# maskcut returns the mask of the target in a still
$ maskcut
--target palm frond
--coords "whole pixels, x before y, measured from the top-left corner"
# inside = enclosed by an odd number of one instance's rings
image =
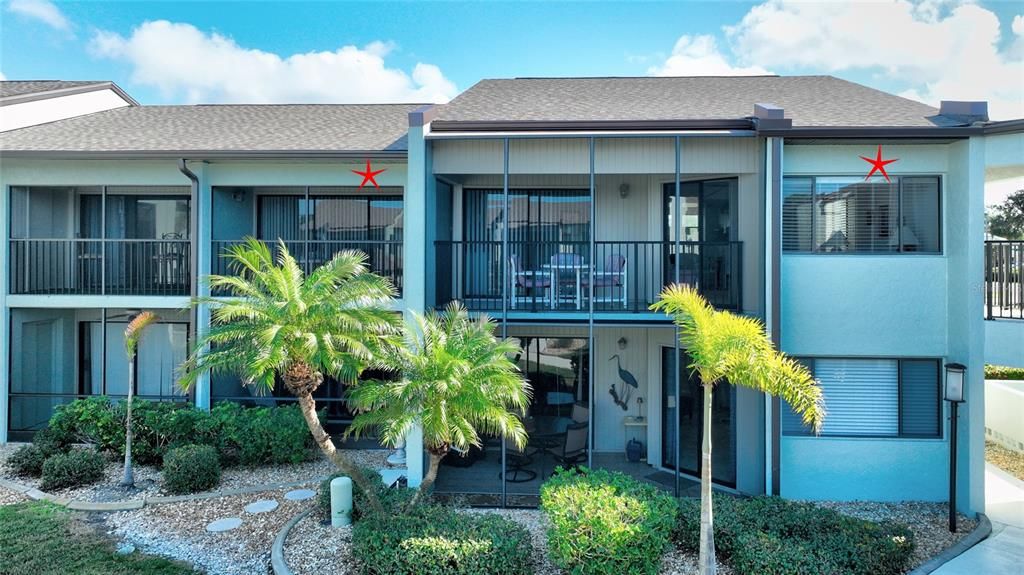
[[[152,312],[148,311],[143,311],[135,316],[129,323],[126,328],[124,334],[126,351],[129,358],[134,358],[138,343],[145,328],[158,320],[157,316]]]

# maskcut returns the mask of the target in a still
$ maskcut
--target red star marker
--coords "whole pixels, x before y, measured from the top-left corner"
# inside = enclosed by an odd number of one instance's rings
[[[885,166],[894,162],[898,161],[898,158],[887,160],[883,160],[882,157],[881,145],[879,143],[877,150],[877,154],[875,159],[862,156],[860,158],[872,164],[872,168],[864,179],[868,180],[876,171],[880,171],[888,183],[890,180],[885,169]]]
[[[365,171],[351,170],[354,173],[363,177],[363,179],[359,186],[360,189],[364,187],[368,182],[373,184],[375,188],[379,188],[379,186],[375,179],[375,177],[385,171],[386,171],[386,168],[375,171],[372,170],[370,160],[367,158]]]

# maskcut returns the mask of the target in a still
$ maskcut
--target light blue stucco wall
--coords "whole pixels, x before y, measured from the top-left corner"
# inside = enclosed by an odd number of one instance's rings
[[[900,159],[887,170],[894,175],[936,174],[942,177],[943,251],[942,255],[873,255],[783,254],[781,266],[781,323],[783,351],[798,356],[895,357],[931,357],[968,364],[970,403],[979,400],[973,376],[980,373],[979,351],[984,345],[979,291],[970,288],[980,276],[981,229],[977,230],[983,207],[983,147],[967,142],[937,145],[890,145],[883,141],[860,145],[787,145],[784,150],[784,174],[865,176],[867,165],[859,156],[873,157],[878,143],[883,145],[883,157]],[[948,496],[948,422],[941,439],[781,437],[781,495],[801,499],[947,500]],[[972,406],[961,409],[961,458],[959,502],[962,511],[983,511],[983,481],[977,469],[976,429],[983,431]]]
[[[1024,320],[991,320],[985,322],[985,363],[1024,368]]]

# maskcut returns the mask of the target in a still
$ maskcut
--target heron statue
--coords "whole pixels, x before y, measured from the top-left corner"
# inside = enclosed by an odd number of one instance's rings
[[[638,389],[638,383],[634,375],[630,372],[622,367],[620,355],[616,354],[609,358],[609,361],[615,360],[617,364],[618,377],[621,381],[621,387],[617,388],[614,382],[610,387],[609,392],[613,399],[616,405],[620,406],[626,412],[633,389]]]

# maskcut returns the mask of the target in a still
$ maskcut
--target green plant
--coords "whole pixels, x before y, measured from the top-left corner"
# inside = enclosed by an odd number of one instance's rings
[[[907,567],[913,551],[913,534],[905,526],[889,523],[875,523],[850,517],[812,504],[785,500],[777,497],[758,497],[747,499],[720,496],[714,502],[716,549],[738,575],[830,575],[840,573],[852,575],[885,575],[902,573]],[[679,503],[680,511],[673,537],[682,549],[693,552],[699,549],[700,504],[697,500],[687,499]]]
[[[399,488],[392,488],[385,486],[378,471],[372,468],[364,467],[363,472],[367,478],[376,488],[377,495],[386,513],[399,513],[412,497],[413,492],[407,489]],[[324,518],[330,517],[331,508],[330,484],[333,479],[345,475],[336,472],[320,483],[318,488],[317,501],[318,510]],[[357,520],[372,513],[368,499],[359,484],[353,484],[353,520]]]
[[[699,558],[700,575],[713,575],[717,572],[712,507],[712,402],[714,386],[722,382],[751,388],[766,394],[782,398],[797,415],[817,433],[822,425],[825,415],[823,395],[820,387],[806,368],[777,350],[760,322],[756,319],[714,309],[694,287],[676,284],[665,288],[650,309],[662,311],[671,316],[678,329],[680,343],[692,360],[688,368],[698,373],[703,389],[703,410],[701,488],[701,512]]]
[[[382,339],[395,331],[397,319],[391,308],[394,290],[387,280],[367,271],[367,255],[354,251],[342,251],[306,276],[283,242],[278,243],[276,261],[267,245],[251,237],[226,251],[233,275],[207,277],[211,290],[228,292],[229,298],[197,298],[193,304],[211,306],[211,327],[196,343],[193,352],[183,366],[181,386],[189,390],[203,373],[225,371],[237,374],[262,392],[271,392],[279,378],[287,390],[298,398],[299,407],[315,443],[331,461],[365,488],[370,484],[351,459],[338,450],[320,422],[313,394],[327,375],[346,383],[354,382],[363,370],[374,364],[376,351]],[[372,491],[368,490],[372,506],[381,508]]]
[[[541,486],[541,505],[551,524],[548,533],[548,550],[554,562],[567,571],[580,575],[656,574],[665,548],[669,543],[677,512],[677,506],[673,497],[653,485],[642,483],[622,473],[590,469],[559,470]]]
[[[307,425],[299,407],[295,405],[284,405],[271,408],[263,407],[245,408],[235,403],[223,402],[214,406],[210,414],[219,435],[212,441],[221,453],[225,462],[251,466],[269,464],[293,464],[309,460],[315,447]],[[322,422],[326,411],[320,411],[317,418]]]
[[[125,421],[126,435],[124,453],[124,465],[123,478],[120,484],[127,487],[134,486],[132,451],[133,435],[133,406],[135,383],[136,350],[145,328],[156,322],[158,318],[153,312],[144,311],[135,315],[128,324],[124,332],[125,349],[128,357],[128,378]]]
[[[49,491],[55,489],[75,487],[94,483],[103,478],[106,462],[102,455],[91,449],[75,449],[66,453],[54,455],[46,459],[42,468],[42,479],[40,488],[44,491]]]
[[[996,380],[1024,380],[1024,368],[1001,366],[986,364],[984,370],[984,375],[985,379]]]
[[[481,446],[481,435],[504,437],[522,449],[528,437],[518,413],[525,412],[531,393],[529,384],[511,359],[521,349],[510,339],[501,340],[494,335],[495,325],[485,315],[472,321],[463,307],[453,302],[442,315],[432,311],[425,316],[413,313],[413,323],[405,327],[404,338],[382,349],[380,361],[397,377],[391,380],[374,380],[357,383],[350,393],[348,403],[357,414],[346,433],[359,437],[364,431],[375,430],[382,443],[396,447],[417,423],[421,426],[424,446],[431,457],[428,471],[410,505],[415,505],[434,483],[440,462],[452,446],[461,450]]]
[[[104,452],[122,452],[125,437],[123,417],[117,405],[105,396],[96,396],[77,400],[67,404],[58,406],[50,420],[49,427],[66,436],[74,437],[76,441],[89,444]]]
[[[177,494],[193,493],[212,489],[219,484],[221,476],[221,468],[218,453],[214,447],[206,445],[186,445],[169,450],[165,457],[163,469],[164,486],[167,491]]]
[[[20,477],[39,477],[42,472],[43,466],[46,456],[43,450],[35,444],[25,445],[16,450],[6,461],[6,465],[10,468],[13,474]]]
[[[375,514],[356,523],[353,532],[353,556],[359,558],[360,572],[366,575],[527,575],[533,571],[530,558],[531,548],[529,533],[519,524],[492,514],[482,515],[461,513],[451,508],[429,504],[417,506],[401,514],[390,516]]]
[[[73,441],[69,435],[63,433],[59,430],[47,427],[39,430],[34,434],[32,442],[46,457],[60,453],[65,452],[70,446]]]

